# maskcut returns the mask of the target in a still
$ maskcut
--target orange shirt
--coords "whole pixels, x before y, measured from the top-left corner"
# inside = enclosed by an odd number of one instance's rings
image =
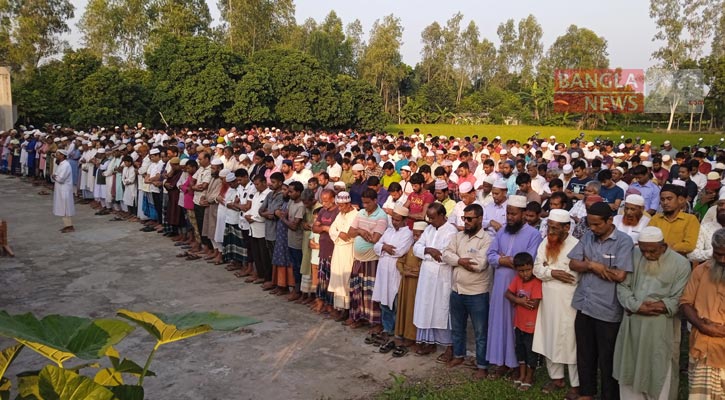
[[[688,304],[695,308],[699,317],[708,319],[716,323],[725,324],[725,285],[719,285],[712,282],[709,275],[710,268],[710,262],[705,262],[696,267],[691,276],[680,300],[680,304]],[[696,360],[701,360],[708,366],[716,368],[725,368],[725,338],[718,338],[705,335],[693,327],[690,339],[690,357]]]
[[[511,282],[508,290],[518,297],[525,297],[533,300],[538,299],[542,299],[542,283],[539,279],[535,277],[525,283],[517,273]],[[531,310],[519,305],[515,305],[514,312],[514,326],[524,332],[533,334],[538,311],[538,307]]]

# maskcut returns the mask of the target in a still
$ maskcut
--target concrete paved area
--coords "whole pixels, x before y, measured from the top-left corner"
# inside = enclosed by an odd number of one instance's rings
[[[223,268],[200,261],[178,261],[176,247],[156,233],[142,233],[138,223],[109,222],[110,216],[95,216],[90,206],[76,205],[75,233],[60,234],[61,220],[52,215],[52,196],[39,196],[41,188],[0,175],[0,218],[8,221],[10,243],[16,254],[16,258],[0,258],[0,308],[12,314],[30,312],[40,316],[54,313],[94,317],[112,317],[119,308],[170,313],[193,311],[212,311],[256,317],[264,322],[236,332],[214,332],[161,347],[150,368],[159,376],[146,379],[146,399],[333,399],[366,398],[392,382],[390,373],[423,376],[436,365],[433,358],[422,358],[411,354],[401,359],[377,353],[377,348],[363,344],[364,331],[354,331],[310,313],[306,307],[292,304],[261,291],[257,285],[245,284]],[[122,354],[142,365],[154,341],[139,327],[119,347]],[[12,376],[21,371],[40,368],[45,359],[26,349],[7,373]],[[0,349],[13,342],[0,337]]]

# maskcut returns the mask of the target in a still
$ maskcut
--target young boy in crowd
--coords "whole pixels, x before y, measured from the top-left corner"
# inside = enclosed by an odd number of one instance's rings
[[[533,384],[535,370],[537,363],[538,355],[532,351],[533,336],[539,303],[542,297],[542,282],[533,275],[533,257],[524,251],[515,255],[513,261],[517,274],[512,281],[505,296],[514,306],[515,347],[517,359],[519,363],[519,380],[513,381],[520,391],[528,391]]]

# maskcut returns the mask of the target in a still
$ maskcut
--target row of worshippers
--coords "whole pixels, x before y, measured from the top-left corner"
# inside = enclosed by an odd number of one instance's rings
[[[226,149],[221,149],[213,152],[205,149],[198,153],[194,153],[196,160],[194,160],[186,153],[191,153],[191,145],[189,151],[185,150],[182,156],[179,157],[178,164],[184,163],[183,167],[187,167],[191,161],[198,161],[198,163],[195,171],[193,163],[191,165],[191,171],[187,168],[183,168],[186,174],[185,181],[189,179],[190,174],[192,179],[189,182],[191,189],[187,188],[187,192],[190,196],[192,205],[185,207],[185,226],[190,227],[189,232],[185,235],[175,236],[175,239],[183,239],[176,242],[182,246],[186,246],[190,244],[195,247],[190,248],[191,251],[184,254],[188,259],[193,260],[203,256],[213,262],[228,261],[230,254],[243,261],[238,261],[229,266],[231,268],[238,268],[241,266],[242,270],[236,271],[242,275],[256,273],[256,276],[249,276],[256,279],[253,280],[263,285],[264,288],[274,292],[286,293],[290,291],[290,286],[284,284],[284,281],[280,282],[279,279],[284,279],[289,282],[295,281],[295,285],[291,287],[291,297],[297,301],[304,298],[304,300],[314,299],[310,304],[316,309],[326,312],[338,319],[343,319],[354,326],[360,324],[355,324],[356,321],[348,315],[345,315],[344,306],[346,302],[352,303],[356,305],[352,310],[358,310],[357,306],[364,307],[370,301],[366,300],[373,295],[365,297],[365,290],[370,291],[370,278],[371,274],[369,265],[365,266],[364,262],[357,268],[363,273],[359,273],[357,283],[353,282],[354,286],[357,288],[354,295],[349,295],[347,301],[344,295],[331,295],[331,293],[337,293],[328,290],[322,291],[314,290],[314,297],[313,299],[311,287],[315,287],[317,289],[320,285],[320,281],[329,286],[334,283],[333,288],[352,286],[349,282],[345,282],[345,278],[341,278],[338,272],[334,272],[333,264],[337,265],[338,263],[331,263],[332,253],[329,246],[322,246],[324,241],[322,232],[317,232],[321,237],[318,242],[320,249],[319,248],[316,270],[312,270],[314,265],[310,262],[309,265],[305,259],[300,267],[300,279],[294,279],[296,270],[293,264],[289,264],[284,261],[277,261],[281,264],[277,266],[274,262],[275,255],[278,255],[277,260],[285,254],[289,257],[290,263],[294,258],[289,251],[285,252],[274,250],[282,249],[274,243],[280,239],[279,232],[284,232],[279,229],[279,222],[284,220],[282,217],[285,211],[276,209],[274,205],[265,205],[272,208],[259,212],[265,204],[260,204],[256,214],[247,210],[242,213],[241,208],[238,213],[232,213],[230,219],[231,223],[226,225],[226,218],[224,224],[218,223],[219,215],[227,215],[226,212],[216,213],[217,218],[212,219],[207,217],[207,212],[213,204],[216,204],[216,210],[222,209],[222,211],[226,211],[230,209],[234,210],[234,198],[229,201],[224,197],[231,192],[227,189],[236,184],[238,188],[243,182],[247,188],[254,185],[256,192],[252,194],[252,200],[256,194],[259,199],[261,195],[266,189],[274,194],[270,202],[281,197],[283,204],[286,200],[289,204],[289,199],[285,200],[284,190],[288,196],[295,196],[299,192],[289,188],[292,182],[287,177],[291,178],[294,173],[302,174],[299,170],[312,170],[312,164],[317,164],[318,171],[316,175],[308,179],[308,187],[314,187],[315,181],[311,180],[316,177],[318,186],[322,180],[324,187],[316,187],[314,192],[311,197],[315,200],[319,199],[324,206],[322,193],[331,186],[333,190],[340,192],[344,189],[340,187],[335,188],[335,183],[339,182],[340,178],[334,168],[331,170],[326,168],[323,172],[319,166],[320,162],[315,160],[319,155],[312,151],[312,156],[307,162],[303,164],[307,159],[302,155],[298,162],[296,155],[292,161],[287,158],[283,159],[281,165],[282,177],[277,176],[277,179],[271,179],[274,172],[267,174],[266,168],[264,174],[259,173],[262,169],[262,165],[268,156],[263,154],[254,154],[253,158],[260,159],[258,163],[257,160],[250,164],[247,156],[247,163],[252,168],[239,168],[235,170],[234,175],[235,179],[239,174],[238,185],[235,181],[237,180],[229,178],[229,169],[224,168],[225,155],[223,154]],[[407,205],[409,210],[409,215],[408,219],[415,221],[422,221],[425,217],[424,208],[432,202],[434,197],[440,199],[441,204],[446,205],[450,208],[451,212],[445,207],[446,211],[447,221],[452,221],[456,226],[457,230],[463,230],[464,226],[463,209],[472,203],[479,201],[480,193],[474,188],[474,184],[464,181],[459,184],[457,182],[452,182],[447,172],[438,176],[441,180],[434,180],[429,183],[424,173],[413,173],[407,178],[397,182],[393,182],[388,185],[388,189],[392,184],[394,190],[390,190],[387,196],[384,196],[383,188],[380,183],[383,179],[379,178],[377,182],[372,177],[378,177],[375,175],[371,175],[366,178],[366,169],[363,165],[366,160],[357,158],[355,163],[351,167],[348,162],[346,170],[344,159],[341,166],[343,171],[351,171],[353,179],[349,189],[347,185],[343,188],[348,190],[351,205],[349,210],[360,210],[364,209],[362,192],[368,189],[376,190],[375,202],[381,202],[381,198],[387,198],[383,204],[383,209],[386,209],[385,205],[387,202],[388,205],[386,214],[390,214],[395,205]],[[674,185],[669,185],[666,189],[664,186],[660,192],[664,192],[666,198],[670,192],[673,198],[661,200],[662,206],[657,208],[662,210],[662,220],[669,225],[662,225],[668,229],[663,229],[666,242],[679,252],[688,253],[679,247],[682,242],[686,244],[688,240],[684,238],[678,241],[676,235],[692,235],[693,230],[686,225],[682,225],[682,223],[689,223],[687,216],[688,214],[682,212],[683,207],[682,200],[685,196],[680,195],[681,191],[677,188],[682,186]],[[494,180],[492,184],[484,182],[485,186],[491,185],[491,189],[485,196],[491,200],[490,204],[494,204],[498,206],[499,212],[490,212],[487,208],[482,215],[484,229],[491,235],[496,235],[506,224],[506,212],[500,212],[501,207],[506,210],[507,196],[510,192],[507,184],[503,178],[508,167],[514,167],[506,160],[502,166],[503,173]],[[142,150],[142,155],[145,150],[148,152],[143,160],[149,159],[149,164],[159,162],[154,160],[161,159],[165,166],[172,165],[177,165],[173,162],[173,157],[169,158],[169,152],[162,152],[158,146],[149,150],[140,148],[144,146],[143,144],[137,144],[131,147],[133,150]],[[243,223],[244,219],[250,224],[250,228],[247,230],[250,237],[248,241],[244,241],[244,229],[242,229],[242,240],[235,243],[230,243],[230,239],[235,238],[239,234],[232,232],[226,232],[228,225],[234,226],[234,214],[239,214],[243,216],[240,220],[240,227]],[[580,193],[575,193],[575,188],[572,184],[572,187],[562,192],[566,195],[566,200],[560,196],[552,194],[548,202],[553,202],[557,196],[564,203],[571,202],[578,199],[575,197]],[[158,187],[166,188],[165,182],[154,182],[153,177],[146,173],[138,178],[140,183],[141,178],[149,184]],[[438,333],[434,330],[425,333],[429,335],[428,342],[441,341],[437,339]],[[534,204],[536,201],[529,201],[529,196],[526,196],[527,208],[523,214],[536,214],[536,210],[528,210],[530,204]],[[408,165],[403,165],[401,168],[402,175],[407,175],[408,172],[413,172],[409,162]],[[348,314],[367,316],[371,313],[363,309],[363,311],[356,311],[352,313],[348,312]],[[151,204],[153,204],[154,196],[150,195],[142,194],[143,198]],[[199,170],[204,170],[208,171],[209,179],[208,185],[203,185],[207,179],[204,175],[204,172],[198,175]],[[152,213],[155,207],[142,206],[142,212]],[[336,246],[341,236],[343,237],[342,242],[347,234],[343,235],[339,235],[339,230],[336,230],[338,237],[331,245]],[[636,196],[632,196],[630,203],[634,205],[642,202]],[[224,189],[224,196],[221,196],[215,192],[217,186],[221,187],[220,192]],[[402,182],[412,190],[406,194],[401,184]],[[198,193],[196,192],[201,192],[199,199],[200,205],[194,202],[194,198]],[[211,195],[217,196],[209,196],[208,188],[213,181],[214,185]],[[524,194],[527,187],[523,183],[518,189]],[[264,260],[261,263],[253,262],[255,254],[260,257],[256,259]],[[460,175],[465,178],[465,168],[459,168]],[[249,180],[249,170],[256,173],[253,179]],[[703,247],[711,247],[708,240],[703,240]],[[516,177],[517,180],[523,177],[524,181],[526,176],[520,172]],[[307,240],[302,240],[303,244],[307,242],[310,247],[315,247],[315,242],[308,243]],[[453,192],[457,192],[457,196],[460,200],[457,202],[453,201],[454,196]],[[447,190],[448,196],[439,197],[440,193]],[[308,264],[311,272],[302,274],[303,272]],[[303,291],[302,289],[306,280],[307,277],[307,292]],[[588,192],[579,190],[583,193],[581,197],[583,201]],[[591,199],[588,199],[590,204],[586,204],[585,210],[589,211],[587,207],[593,204]],[[254,201],[250,202],[246,202],[246,206],[254,206]],[[324,172],[330,177],[330,181],[325,181],[326,175],[321,173]],[[295,171],[289,174],[290,163]],[[201,185],[197,185],[193,183],[199,180],[203,181]],[[257,268],[257,263],[266,266],[261,269]],[[264,175],[264,179],[256,179],[257,175]],[[246,255],[248,257],[245,260],[243,252],[249,248]],[[237,255],[231,251],[235,248],[239,250]],[[163,225],[164,220],[162,215],[159,225]],[[213,224],[214,228],[209,231],[209,224]],[[589,230],[593,230],[593,227],[588,230],[584,230],[582,234],[586,234]],[[109,149],[111,154],[115,153],[116,149]],[[156,153],[155,150],[159,151],[157,159],[157,154],[147,154],[152,152]],[[245,173],[239,170],[246,170],[247,179],[244,178]],[[452,213],[457,207],[459,210],[457,214]],[[164,190],[162,198],[166,198],[167,194]],[[255,220],[255,215],[258,215],[261,221]],[[309,226],[311,229],[314,225],[313,219],[309,221],[313,223]],[[304,187],[299,196],[303,198],[302,193],[305,192]],[[393,351],[398,350],[397,347],[407,347],[397,345]],[[318,282],[311,282],[317,276]],[[149,232],[154,228],[144,228]],[[319,157],[329,159],[328,154],[325,154],[325,157]],[[451,183],[453,183],[455,189],[451,189]],[[300,286],[298,291],[296,287],[299,282]],[[380,314],[386,313],[381,308]],[[375,342],[375,338],[370,338],[370,341]],[[405,167],[408,167],[411,171],[406,171]],[[587,170],[587,174],[591,175],[591,171]],[[326,220],[330,221],[330,216],[328,215]],[[203,250],[202,254],[195,250]],[[433,194],[430,193],[429,189],[433,189]],[[451,208],[452,201],[456,204]],[[124,149],[119,149],[122,155]],[[586,190],[586,188],[588,182],[583,185]],[[341,305],[344,307],[335,307],[335,305]],[[404,349],[400,349],[399,353],[405,351]],[[301,183],[304,178],[297,181]],[[366,320],[358,318],[357,321]],[[267,196],[260,202],[263,203]],[[324,247],[328,252],[323,252]],[[173,148],[170,154],[174,154]],[[291,157],[288,151],[287,157]],[[334,203],[334,195],[331,202]],[[211,197],[213,198],[211,201],[207,200]],[[256,229],[252,224],[256,223]],[[205,225],[208,229],[202,229]],[[699,237],[696,233],[693,237]],[[305,296],[299,294],[301,293],[307,294]],[[425,346],[421,346],[425,352]],[[203,144],[198,147],[204,148]],[[214,166],[210,165],[213,163],[217,164]],[[331,166],[340,165],[336,163]],[[195,230],[193,224],[197,225]],[[417,329],[415,341],[417,340]],[[96,152],[101,151],[100,147]],[[107,153],[104,150],[101,154]],[[346,208],[345,205],[339,208]],[[271,271],[271,278],[268,277]],[[200,168],[198,164],[203,164]],[[558,178],[553,178],[550,182]],[[397,183],[397,188],[394,184],[392,183]],[[495,201],[498,196],[499,201]],[[308,199],[308,203],[313,201]],[[610,203],[609,208],[613,208]],[[295,295],[300,297],[295,299]],[[228,161],[230,156],[225,159]],[[139,206],[144,205],[140,202]],[[314,229],[310,230],[313,234]],[[268,259],[269,263],[264,262]],[[490,301],[493,305],[494,300]],[[377,313],[372,312],[373,316]],[[276,189],[272,190],[274,185]],[[646,207],[643,205],[637,207]],[[319,215],[321,211],[318,211],[318,217]],[[352,220],[347,222],[351,224]],[[305,178],[310,175],[306,174]],[[225,180],[232,179],[228,182]],[[325,256],[321,257],[320,253]],[[661,197],[663,193],[659,193]],[[273,223],[269,223],[270,219]],[[263,230],[260,226],[264,226]],[[352,249],[354,253],[354,245]],[[364,257],[361,261],[365,261]],[[250,271],[250,267],[254,270]],[[496,372],[492,375],[496,376]],[[575,160],[575,165],[578,163]],[[518,168],[518,163],[515,164]],[[490,182],[490,177],[487,177]],[[253,183],[256,180],[257,184]],[[252,185],[249,184],[252,180]],[[445,189],[446,185],[449,188]],[[219,228],[222,228],[220,233]],[[425,344],[425,341],[420,342]],[[580,170],[583,168],[576,168]],[[314,216],[313,213],[310,217]],[[307,197],[310,197],[308,193]],[[626,203],[624,208],[626,209]],[[134,147],[139,146],[139,148]],[[188,217],[193,216],[193,218]]]

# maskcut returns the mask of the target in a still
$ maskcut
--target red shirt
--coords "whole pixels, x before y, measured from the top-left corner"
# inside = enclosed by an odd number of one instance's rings
[[[413,192],[408,195],[409,208],[409,212],[412,214],[419,213],[423,211],[425,205],[433,203],[435,199],[431,193],[427,190],[423,190],[421,194]],[[408,217],[407,222],[408,227],[412,230],[413,228],[414,220]]]
[[[542,299],[542,283],[538,278],[534,277],[525,283],[517,273],[509,286],[508,290],[518,297],[525,297],[529,299]],[[531,310],[519,305],[514,305],[514,326],[523,332],[534,333],[535,322],[537,317],[538,306]]]

